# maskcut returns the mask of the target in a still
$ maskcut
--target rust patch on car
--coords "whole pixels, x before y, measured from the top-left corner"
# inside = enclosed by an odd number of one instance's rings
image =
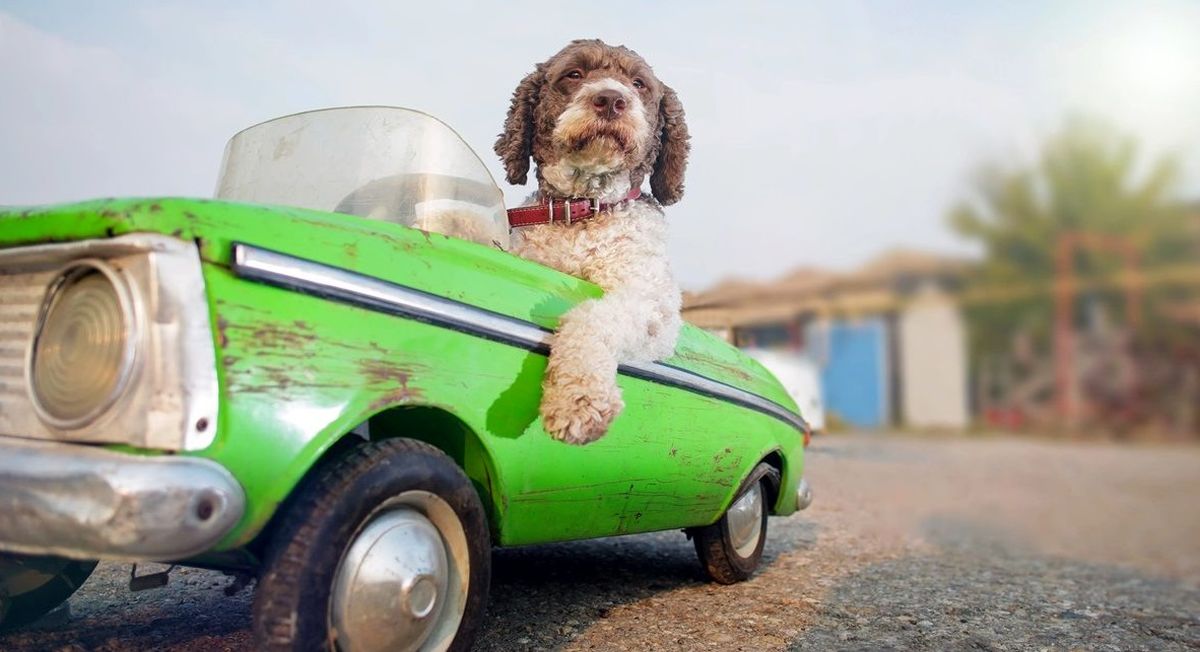
[[[377,342],[373,340],[369,340],[367,343],[367,347],[382,354],[387,352],[387,350]]]
[[[274,392],[286,392],[291,389],[293,382],[294,370],[277,366],[257,365],[252,373],[244,372],[232,377],[230,384],[230,390],[234,393],[258,394]]]
[[[251,335],[255,343],[265,348],[294,350],[305,346],[317,340],[317,336],[308,329],[296,327],[291,328],[274,323],[264,323],[253,329]],[[304,322],[293,322],[293,327],[296,324]]]
[[[372,401],[368,408],[372,411],[378,411],[393,406],[412,402],[413,394],[406,388],[399,391],[387,393]]]
[[[682,360],[694,363],[700,365],[715,368],[739,379],[749,382],[754,380],[753,376],[743,368],[735,364],[721,361],[715,358],[697,351],[684,349],[677,352],[677,357]]]
[[[229,323],[224,317],[218,316],[216,324],[218,333],[219,343],[222,348],[228,348],[229,344],[229,339],[227,333],[227,328],[229,327]]]
[[[415,370],[411,366],[395,363],[385,359],[365,358],[359,361],[359,367],[368,387],[376,391],[381,390],[385,392],[370,404],[370,409],[377,410],[403,403],[411,403],[424,397],[420,389],[409,385]]]
[[[283,391],[287,390],[293,385],[295,369],[273,366],[262,366],[260,368],[266,378],[269,382],[258,385],[257,388],[261,392],[269,389],[277,389]]]
[[[742,455],[732,455],[732,449],[728,447],[713,455],[713,470],[718,473],[725,473],[735,470],[741,466],[742,459]]]
[[[433,246],[432,238],[433,232],[427,230],[421,229],[414,229],[417,231],[423,236],[426,241],[427,245]]]

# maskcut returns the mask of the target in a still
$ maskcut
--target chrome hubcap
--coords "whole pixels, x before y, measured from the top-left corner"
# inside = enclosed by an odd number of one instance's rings
[[[404,493],[380,507],[352,539],[343,556],[335,576],[330,607],[330,636],[336,641],[338,649],[348,652],[383,650],[413,651],[442,650],[449,646],[461,620],[466,601],[468,560],[465,533],[453,510],[438,497],[427,492],[414,491]]]
[[[757,482],[733,503],[727,512],[726,516],[731,543],[739,556],[743,558],[751,557],[761,538],[761,528],[763,505],[761,482]]]

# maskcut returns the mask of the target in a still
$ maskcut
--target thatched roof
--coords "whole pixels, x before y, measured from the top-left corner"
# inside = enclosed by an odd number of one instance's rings
[[[847,275],[846,279],[859,283],[870,284],[891,282],[901,277],[921,277],[960,276],[968,271],[974,263],[967,259],[907,249],[893,249],[873,259],[857,270]]]
[[[807,313],[825,314],[838,313],[875,313],[893,309],[904,298],[897,285],[905,280],[959,278],[966,273],[972,263],[964,259],[896,248],[849,272],[838,272],[810,267],[797,268],[777,279],[770,281],[726,280],[703,292],[686,294],[684,298],[684,317],[690,322],[706,328],[721,328],[785,322]]]

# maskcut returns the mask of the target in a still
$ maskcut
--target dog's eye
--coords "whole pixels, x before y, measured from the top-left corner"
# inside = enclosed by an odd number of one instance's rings
[[[579,70],[572,70],[565,75],[566,79],[578,80],[583,78],[583,73]]]
[[[633,81],[633,86],[638,89],[644,89],[646,86],[643,80],[639,78],[635,78]]]

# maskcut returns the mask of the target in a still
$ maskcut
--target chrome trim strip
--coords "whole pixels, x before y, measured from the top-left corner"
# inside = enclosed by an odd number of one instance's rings
[[[627,375],[640,378],[661,384],[678,387],[696,393],[768,414],[802,431],[809,432],[809,427],[803,417],[772,401],[753,393],[663,362],[633,363],[621,365],[619,371]]]
[[[378,311],[410,318],[548,355],[551,332],[533,323],[355,272],[241,243],[234,243],[231,269],[241,277]],[[629,376],[683,389],[768,414],[802,431],[808,431],[808,426],[802,417],[767,399],[747,391],[678,367],[659,362],[622,364],[618,371]]]
[[[0,438],[0,550],[29,554],[50,554],[79,559],[109,559],[169,561],[190,557],[210,549],[240,521],[245,511],[245,492],[228,470],[216,462],[203,458],[173,455],[143,456],[123,453],[87,445]]]

